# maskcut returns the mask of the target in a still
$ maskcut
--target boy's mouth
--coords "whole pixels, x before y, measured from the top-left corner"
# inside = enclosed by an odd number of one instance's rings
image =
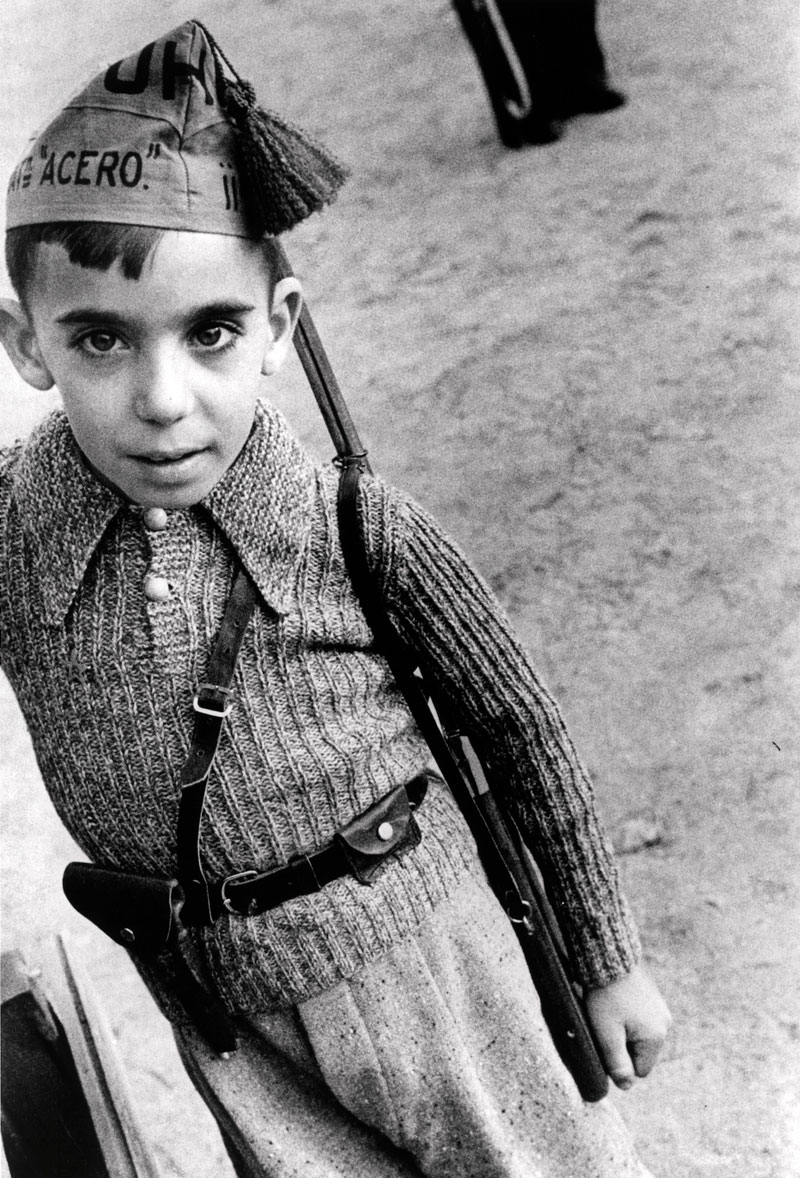
[[[158,451],[138,454],[134,455],[135,460],[155,467],[173,467],[190,459],[204,452],[203,449],[185,449],[173,451]]]
[[[160,484],[165,482],[171,485],[178,481],[183,481],[193,477],[207,450],[206,448],[197,448],[166,451],[143,452],[132,456],[135,464],[152,479]]]

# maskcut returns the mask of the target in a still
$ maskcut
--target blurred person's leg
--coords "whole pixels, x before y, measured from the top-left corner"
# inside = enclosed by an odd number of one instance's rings
[[[605,57],[597,31],[597,0],[502,0],[510,9],[527,10],[529,23],[526,32],[528,39],[540,47],[533,52],[532,67],[542,71],[541,91],[545,107],[553,119],[564,119],[583,113],[600,113],[618,108],[625,102],[624,95],[609,85]]]
[[[597,33],[596,0],[452,0],[476,57],[488,91],[500,138],[507,146],[518,147],[528,143],[550,143],[558,138],[560,121],[584,113],[599,113],[616,109],[624,103],[624,95],[609,85],[604,54]],[[521,117],[515,109],[516,99],[523,92],[528,104]],[[525,75],[520,85],[519,70]]]
[[[453,0],[454,7],[477,60],[490,101],[499,137],[506,146],[516,148],[529,144],[547,144],[559,139],[559,129],[542,111],[541,100],[531,92],[528,36],[517,37],[517,23],[509,24],[503,0]],[[539,78],[534,74],[534,84],[538,86]]]

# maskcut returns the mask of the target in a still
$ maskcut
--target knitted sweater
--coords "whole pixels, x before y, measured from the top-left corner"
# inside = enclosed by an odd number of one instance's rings
[[[191,509],[167,512],[165,528],[152,530],[150,516],[97,481],[83,462],[63,413],[51,414],[26,442],[5,453],[0,470],[0,645],[3,666],[25,716],[46,787],[63,822],[88,857],[99,864],[167,877],[176,873],[177,781],[191,738],[193,686],[201,680],[239,558],[260,590],[259,606],[246,634],[234,678],[236,704],[226,724],[208,789],[200,843],[211,879],[250,868],[269,869],[328,844],[336,830],[428,764],[429,752],[368,630],[343,563],[336,522],[337,470],[315,464],[296,442],[280,415],[264,404],[243,453],[206,500]],[[372,478],[363,480],[360,505],[370,561],[393,620],[458,708],[494,782],[537,848],[585,982],[599,985],[630,969],[638,953],[635,930],[619,889],[613,858],[595,814],[591,788],[560,717],[488,589],[430,517],[401,493]],[[257,917],[222,916],[212,927],[192,932],[195,952],[209,980],[233,1008],[254,1011],[309,997],[354,974],[416,928],[476,865],[474,844],[446,787],[435,783],[419,812],[421,846],[385,866],[371,887],[347,877]],[[169,971],[160,965],[144,974],[168,1014]],[[168,592],[154,601],[145,588],[154,575]]]

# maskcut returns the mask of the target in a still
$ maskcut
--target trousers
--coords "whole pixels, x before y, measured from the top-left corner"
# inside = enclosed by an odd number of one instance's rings
[[[175,1030],[179,1050],[192,1080],[216,1118],[239,1178],[651,1178],[636,1156],[626,1128],[610,1100],[584,1105],[547,1032],[528,970],[507,917],[482,879],[469,878],[425,923],[418,934],[398,944],[360,974],[299,1005],[239,1019],[240,1047],[227,1061],[216,1056],[193,1029]]]
[[[529,81],[537,91],[560,85],[569,89],[590,82],[600,81],[606,77],[605,58],[597,31],[597,0],[496,0],[498,9],[524,65],[530,74]]]

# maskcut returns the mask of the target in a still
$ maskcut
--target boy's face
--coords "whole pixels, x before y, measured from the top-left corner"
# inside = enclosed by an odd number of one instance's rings
[[[299,306],[299,288],[292,278],[278,283],[270,306],[269,275],[261,247],[237,237],[169,231],[151,253],[138,280],[124,278],[117,263],[106,273],[73,265],[61,245],[40,245],[35,273],[28,292],[28,319],[34,336],[30,346],[60,392],[70,424],[82,452],[102,478],[138,505],[187,508],[207,495],[233,463],[249,436],[262,372],[275,372],[286,355]]]

